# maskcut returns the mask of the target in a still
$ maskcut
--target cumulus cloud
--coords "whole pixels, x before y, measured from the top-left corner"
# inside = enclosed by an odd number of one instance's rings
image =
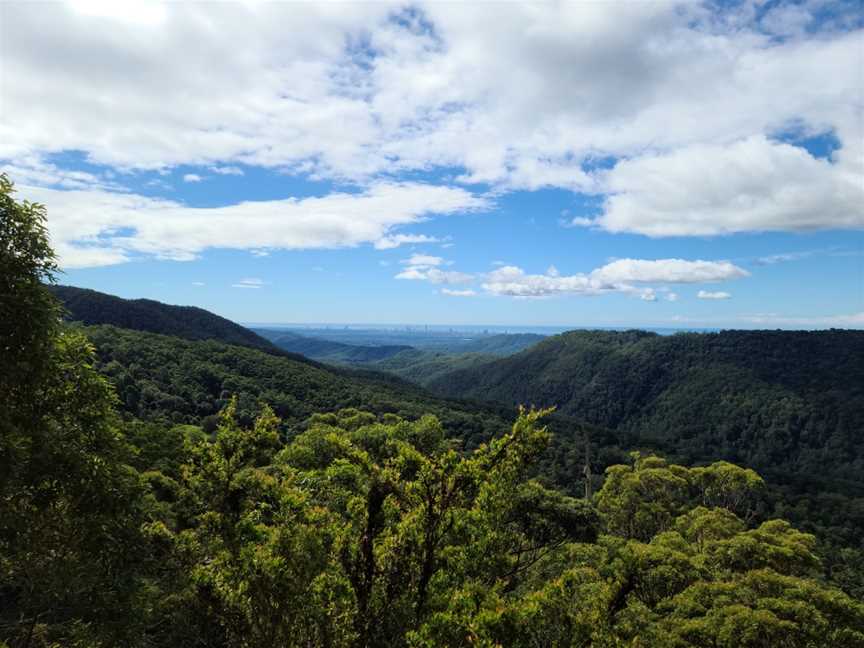
[[[187,183],[197,183],[201,182],[203,178],[199,174],[188,173],[183,176],[183,181]]]
[[[442,288],[440,292],[445,295],[450,296],[463,297],[467,297],[476,296],[476,291],[469,289],[461,290]]]
[[[440,257],[417,253],[399,263],[408,266],[396,275],[396,279],[404,280],[425,281],[435,284],[460,284],[471,283],[474,279],[474,275],[455,271],[447,271],[440,269],[440,266],[453,264]]]
[[[401,261],[402,264],[419,268],[423,268],[436,267],[446,263],[442,257],[433,256],[424,254],[413,254],[412,256]]]
[[[211,171],[219,175],[226,175],[243,176],[244,172],[241,168],[234,166],[215,166],[210,168]]]
[[[644,301],[655,302],[658,298],[656,292],[652,289],[648,288],[639,294],[640,299]]]
[[[4,119],[0,127],[0,158],[13,159],[38,152],[81,151],[93,162],[119,167],[156,169],[194,164],[228,169],[243,164],[364,182],[382,174],[460,168],[460,181],[490,183],[503,190],[552,186],[578,191],[614,192],[598,225],[614,231],[639,231],[653,236],[758,230],[861,226],[847,206],[858,198],[848,179],[861,171],[860,32],[830,28],[811,38],[811,10],[807,5],[771,9],[761,21],[727,8],[720,15],[708,4],[667,1],[647,3],[501,3],[419,3],[408,12],[390,3],[174,3],[160,4],[149,19],[128,19],[128,12],[83,13],[70,4],[6,3],[3,24]],[[764,138],[792,122],[835,133],[843,145],[830,162],[808,159]],[[586,162],[605,156],[625,159],[608,176],[585,170]],[[691,169],[690,158],[705,153],[705,162]],[[243,47],[225,50],[226,34]],[[656,176],[671,173],[665,186]]]
[[[395,279],[427,281],[434,284],[463,284],[473,282],[474,276],[470,274],[454,271],[444,271],[434,267],[424,266],[416,266],[407,268],[395,276]]]
[[[374,243],[374,247],[379,250],[384,250],[397,248],[403,245],[408,244],[425,243],[423,244],[437,243],[441,242],[441,239],[426,235],[398,234],[383,237]]]
[[[65,268],[122,263],[137,255],[176,260],[194,259],[206,249],[219,248],[253,250],[335,248],[372,244],[387,236],[392,229],[417,222],[433,215],[448,215],[488,208],[486,200],[460,188],[412,183],[383,183],[375,183],[360,193],[333,193],[321,197],[245,202],[223,207],[193,208],[178,202],[98,189],[64,191],[42,187],[18,187],[21,197],[47,204],[52,240]]]
[[[707,300],[725,300],[731,298],[731,294],[727,292],[721,291],[710,291],[700,290],[697,294],[697,298]]]
[[[517,297],[544,297],[565,294],[599,294],[623,289],[625,287],[592,282],[591,278],[587,275],[582,274],[570,276],[530,275],[517,266],[503,266],[487,274],[481,287],[487,292],[496,295],[503,295]]]
[[[670,259],[650,260],[628,259],[618,259],[592,272],[591,277],[598,281],[615,282],[692,283],[714,282],[749,276],[749,272],[727,261],[715,261]]]
[[[605,186],[609,194],[601,215],[589,223],[612,232],[633,232],[654,237],[726,234],[749,231],[807,231],[825,228],[851,229],[864,227],[864,187],[860,168],[815,158],[801,148],[769,140],[760,134],[728,145],[695,145],[664,154],[642,156],[620,162],[605,175]]]
[[[526,274],[521,268],[514,266],[504,266],[487,274],[482,285],[483,289],[492,294],[520,297],[545,297],[555,295],[596,295],[613,292],[618,292],[634,294],[647,301],[656,301],[659,289],[639,287],[639,283],[670,283],[677,284],[714,282],[747,277],[749,273],[727,261],[713,261],[672,259],[649,260],[619,259],[590,272],[564,276],[553,268],[554,272],[541,275]],[[676,295],[669,300],[674,301],[678,299]]]
[[[5,173],[16,182],[25,185],[35,185],[65,189],[89,189],[122,190],[122,188],[105,176],[79,170],[68,170],[46,160],[40,155],[34,154],[21,157],[12,162],[0,164],[0,172]]]

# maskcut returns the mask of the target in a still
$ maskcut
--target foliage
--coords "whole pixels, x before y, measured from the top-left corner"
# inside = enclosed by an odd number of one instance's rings
[[[19,645],[51,645],[59,636],[88,645],[116,645],[116,639],[135,629],[138,617],[133,613],[117,618],[114,609],[130,610],[138,589],[139,540],[137,517],[140,488],[137,474],[125,462],[129,452],[118,430],[112,388],[93,368],[93,349],[83,336],[58,329],[59,309],[41,281],[51,280],[55,266],[44,228],[45,210],[36,204],[14,202],[11,183],[0,177],[2,249],[3,366],[0,390],[3,404],[0,485],[0,639]]]
[[[859,433],[864,421],[864,356],[864,331],[726,331],[711,334],[692,333],[663,336],[636,331],[622,332],[576,331],[552,337],[517,355],[474,368],[448,373],[432,386],[442,394],[557,407],[563,413],[630,435],[634,439],[658,441],[689,461],[724,459],[774,471],[823,475],[860,481],[864,459],[864,445]]]
[[[57,265],[48,241],[45,207],[38,204],[15,200],[13,185],[5,174],[0,174],[0,314],[0,350],[3,360],[0,364],[0,394],[8,405],[0,423],[0,475],[6,475],[18,460],[18,450],[12,441],[18,427],[32,425],[38,416],[38,403],[35,397],[35,389],[51,370],[54,351],[53,340],[58,328],[59,308],[44,287],[44,282],[52,282]]]
[[[330,340],[305,336],[290,332],[265,330],[261,333],[265,335],[279,348],[316,360],[336,364],[359,364],[370,363],[385,359],[412,348],[404,345],[359,345],[347,344]]]
[[[456,370],[477,367],[495,359],[494,355],[482,353],[474,353],[448,354],[432,351],[411,350],[402,352],[375,364],[376,369],[389,372],[415,383],[425,386]]]
[[[40,281],[52,279],[53,256],[45,238],[43,209],[11,199],[12,186],[3,179],[3,305],[13,307],[14,324],[3,341],[3,471],[0,475],[0,645],[12,648],[197,646],[219,648],[413,648],[441,646],[733,648],[864,646],[864,604],[828,583],[813,537],[781,519],[760,519],[766,485],[754,471],[722,461],[693,469],[635,452],[627,464],[610,466],[597,494],[578,499],[548,487],[568,446],[559,446],[544,470],[551,433],[539,423],[548,411],[522,410],[508,432],[489,410],[460,409],[398,382],[341,372],[242,347],[105,327],[86,330],[101,345],[101,371],[115,380],[128,413],[121,421],[113,386],[94,368],[94,349],[79,331],[57,327],[58,308]],[[828,574],[849,589],[857,587],[862,557],[849,548]],[[432,415],[404,417],[428,408],[473,431],[473,443]],[[294,419],[286,427],[263,402],[271,398]],[[147,396],[147,387],[162,391],[169,403]],[[184,406],[205,402],[185,419]],[[370,402],[372,411],[340,405]]]
[[[173,336],[190,340],[215,340],[230,344],[258,349],[270,353],[280,353],[275,346],[255,333],[233,322],[205,310],[195,307],[170,305],[147,299],[129,300],[92,290],[68,286],[53,286],[51,290],[55,297],[61,301],[66,312],[67,319],[85,324],[106,324],[131,329]]]
[[[418,388],[380,374],[362,374],[338,370],[214,341],[191,341],[106,326],[84,328],[98,350],[101,370],[115,385],[123,409],[136,418],[165,424],[198,423],[205,417],[217,414],[236,394],[238,418],[244,425],[250,425],[260,410],[261,402],[269,404],[283,421],[282,431],[293,434],[302,429],[304,421],[314,413],[357,407],[379,414],[390,413],[406,418],[418,418],[427,413],[437,414],[452,433],[474,444],[507,427],[506,421],[495,407],[470,407],[432,397]]]
[[[842,578],[848,591],[864,595],[864,572],[856,568],[864,555],[864,440],[864,362],[864,331],[832,330],[828,331],[730,331],[662,336],[644,332],[575,331],[552,337],[522,353],[488,363],[446,373],[430,385],[437,394],[558,407],[560,412],[612,431],[591,439],[598,455],[611,442],[616,448],[650,448],[689,465],[724,460],[750,466],[769,480],[763,512],[784,517],[818,535],[830,571]],[[571,467],[581,450],[564,445],[556,455],[556,481],[565,486],[574,473]],[[598,469],[609,463],[597,461]]]

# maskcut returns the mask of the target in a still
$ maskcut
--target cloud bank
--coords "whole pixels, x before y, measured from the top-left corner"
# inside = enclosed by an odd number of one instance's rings
[[[485,294],[523,298],[539,298],[568,295],[582,295],[587,296],[614,293],[632,294],[646,301],[657,301],[660,294],[667,301],[678,301],[678,295],[665,286],[657,287],[643,286],[647,283],[662,284],[694,284],[726,281],[750,276],[747,271],[727,261],[715,261],[672,259],[649,260],[629,259],[616,260],[588,273],[563,275],[552,265],[545,274],[528,274],[520,267],[509,265],[499,266],[487,273],[467,273],[443,270],[438,267],[449,263],[442,258],[421,254],[416,254],[401,263],[408,266],[396,275],[396,279],[426,281],[435,284],[466,284],[478,282]],[[478,294],[473,288],[461,291],[441,290],[445,295],[472,296]],[[699,291],[699,298],[720,298],[728,293]]]
[[[190,261],[209,248],[244,249],[250,250],[340,248],[400,240],[391,230],[419,222],[434,215],[441,216],[486,209],[486,201],[462,188],[412,183],[375,183],[361,193],[334,193],[321,197],[267,201],[250,201],[224,207],[193,208],[174,201],[148,198],[133,194],[100,190],[60,190],[41,187],[20,187],[20,192],[29,199],[47,204],[52,240],[64,268],[107,265],[125,262],[140,256]]]
[[[0,123],[0,159],[20,161],[77,151],[92,163],[123,172],[196,166],[224,175],[240,175],[246,166],[358,184],[367,198],[403,174],[447,169],[456,183],[490,185],[496,192],[554,187],[606,196],[600,215],[586,222],[612,232],[633,232],[653,237],[862,228],[864,125],[860,98],[861,22],[857,3],[832,3],[830,19],[818,16],[820,2],[767,7],[750,1],[719,9],[708,3],[661,1],[648,3],[502,3],[494,6],[494,20],[486,3],[171,3],[151,5],[56,3],[48,20],[42,3],[5,3],[2,22],[4,119]],[[154,230],[182,228],[140,225],[137,219],[115,225],[149,231],[137,238],[79,251],[72,264],[117,262],[138,251],[187,257],[211,244],[201,240],[188,251],[173,238],[176,254]],[[401,244],[385,224],[371,223],[363,233],[332,222],[288,236],[288,247],[373,242],[383,249]],[[112,202],[120,214],[142,209],[189,223],[190,212],[171,205],[143,206],[147,199],[93,194],[52,199],[103,213]],[[840,147],[823,159],[782,140],[791,131],[803,136],[833,135]],[[248,206],[238,205],[214,213],[212,229],[245,223]],[[285,216],[277,230],[292,229],[298,210],[272,205]],[[64,188],[105,181],[66,173]],[[436,213],[434,201],[407,212]],[[71,238],[104,236],[88,227]],[[325,200],[347,201],[340,193]],[[595,163],[611,159],[611,169]]]

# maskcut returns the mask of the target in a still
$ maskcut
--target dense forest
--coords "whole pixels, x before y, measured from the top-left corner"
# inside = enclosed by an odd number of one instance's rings
[[[262,330],[258,330],[262,337],[266,337],[280,348],[316,360],[339,364],[361,364],[379,361],[413,348],[406,345],[365,345],[347,344],[335,341],[305,336],[293,332]]]
[[[62,303],[68,319],[86,324],[108,324],[118,327],[174,336],[189,340],[215,340],[230,344],[253,348],[276,353],[277,347],[255,333],[231,321],[197,307],[170,305],[147,299],[128,300],[93,290],[66,286],[52,285],[48,288]]]
[[[437,394],[557,408],[560,412],[618,431],[634,440],[652,440],[674,447],[688,462],[720,457],[778,473],[820,476],[848,485],[859,484],[857,494],[864,495],[864,331],[726,331],[718,333],[682,333],[666,337],[644,332],[575,331],[550,338],[514,356],[444,374],[430,385]]]
[[[450,371],[475,365],[519,352],[542,340],[543,336],[532,334],[502,334],[484,335],[467,339],[433,338],[420,339],[422,346],[413,346],[404,344],[376,343],[376,338],[370,334],[369,344],[350,344],[328,338],[334,334],[327,331],[316,332],[314,337],[295,332],[269,329],[255,329],[256,333],[269,340],[277,347],[325,363],[358,367],[387,372],[424,386]],[[397,334],[388,331],[386,335],[378,338],[385,340]],[[407,341],[418,342],[409,337]]]
[[[561,491],[554,482],[556,455],[568,448],[554,442],[569,421],[542,410],[520,409],[505,426],[499,409],[443,400],[393,378],[366,372],[339,371],[234,344],[106,326],[85,327],[63,323],[60,304],[47,288],[58,270],[46,235],[44,207],[15,200],[12,184],[0,175],[0,391],[5,411],[0,426],[0,647],[35,648],[58,646],[357,647],[679,647],[864,646],[864,604],[854,582],[856,567],[831,572],[814,536],[770,515],[771,487],[754,470],[718,460],[690,468],[649,453],[634,452],[576,490]],[[615,430],[585,426],[581,436],[611,444]],[[466,442],[458,417],[476,437]]]
[[[312,414],[360,407],[378,415],[391,414],[406,418],[418,418],[427,413],[436,414],[459,438],[484,440],[508,426],[502,413],[510,417],[511,408],[496,406],[473,406],[435,397],[411,384],[384,374],[334,368],[210,340],[194,341],[109,326],[92,326],[79,328],[97,348],[97,369],[114,384],[121,410],[136,419],[164,424],[200,424],[210,431],[220,412],[233,397],[237,399],[237,418],[242,425],[251,425],[265,403],[280,417],[282,432],[289,434],[297,431]]]

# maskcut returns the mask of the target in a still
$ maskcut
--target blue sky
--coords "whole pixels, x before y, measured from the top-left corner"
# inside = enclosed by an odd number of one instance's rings
[[[4,82],[0,91],[0,165],[18,185],[20,196],[47,204],[50,230],[64,268],[61,282],[116,294],[200,306],[238,321],[771,328],[864,327],[864,127],[862,123],[862,12],[856,3],[814,1],[793,3],[583,3],[518,5],[394,4],[308,5],[248,2],[233,4],[70,2],[42,6],[7,3],[0,9]]]

